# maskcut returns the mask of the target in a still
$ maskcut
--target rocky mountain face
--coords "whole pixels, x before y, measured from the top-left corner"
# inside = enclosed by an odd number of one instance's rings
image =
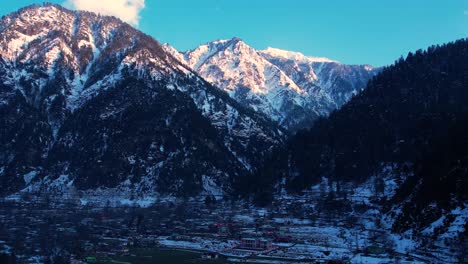
[[[226,94],[205,81],[189,68],[171,55],[155,40],[113,17],[102,17],[93,13],[67,10],[57,5],[30,6],[2,18],[0,24],[0,179],[3,194],[9,194],[25,188],[31,191],[113,189],[121,192],[130,191],[142,194],[182,194],[190,196],[204,192],[223,194],[230,191],[232,184],[238,176],[250,174],[270,149],[285,139],[281,129],[267,118],[241,105]]]
[[[310,127],[314,120],[320,117],[325,116],[342,105],[364,88],[368,80],[379,71],[367,65],[349,66],[324,58],[307,57],[302,54],[270,48],[264,51],[257,51],[238,38],[228,40],[220,40],[205,44],[193,50],[181,53],[177,51],[169,45],[165,45],[164,48],[208,81],[226,92],[233,98],[245,106],[251,107],[256,111],[265,115],[278,123],[283,127],[293,132],[299,129]]]

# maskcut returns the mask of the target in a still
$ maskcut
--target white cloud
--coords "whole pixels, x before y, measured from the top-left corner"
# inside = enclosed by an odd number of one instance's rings
[[[94,12],[99,13],[103,15],[108,15],[115,16],[135,26],[138,26],[140,18],[140,14],[141,10],[145,8],[145,0],[66,0],[64,5],[70,8],[81,10],[85,10]]]

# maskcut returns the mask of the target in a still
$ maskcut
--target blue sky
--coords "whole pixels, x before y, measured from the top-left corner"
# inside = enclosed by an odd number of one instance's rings
[[[434,44],[440,44],[468,36],[468,0],[329,0],[204,0],[145,0],[145,8],[140,12],[139,29],[163,42],[167,42],[180,50],[190,49],[209,41],[237,36],[253,47],[263,49],[269,46],[277,48],[302,52],[307,55],[328,57],[348,64],[369,64],[380,66],[392,63],[395,59],[412,51]],[[6,14],[28,4],[44,2],[32,0],[15,0],[3,2],[0,8],[0,14]],[[49,2],[63,3],[63,0]]]

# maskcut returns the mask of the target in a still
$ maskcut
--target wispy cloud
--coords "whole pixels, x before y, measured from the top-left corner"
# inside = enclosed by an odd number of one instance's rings
[[[135,26],[138,26],[140,18],[140,13],[145,7],[145,0],[66,0],[64,4],[66,6],[73,9],[84,10],[95,12],[104,15],[108,15],[115,16]]]

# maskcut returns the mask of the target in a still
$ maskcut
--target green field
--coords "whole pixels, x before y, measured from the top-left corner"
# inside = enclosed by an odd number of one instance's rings
[[[129,263],[134,264],[203,264],[226,264],[231,263],[224,260],[201,260],[201,253],[187,251],[168,249],[133,249],[130,253],[136,257],[128,256],[123,256],[109,257],[99,258],[97,263],[102,264],[114,264],[118,263],[123,264]]]

